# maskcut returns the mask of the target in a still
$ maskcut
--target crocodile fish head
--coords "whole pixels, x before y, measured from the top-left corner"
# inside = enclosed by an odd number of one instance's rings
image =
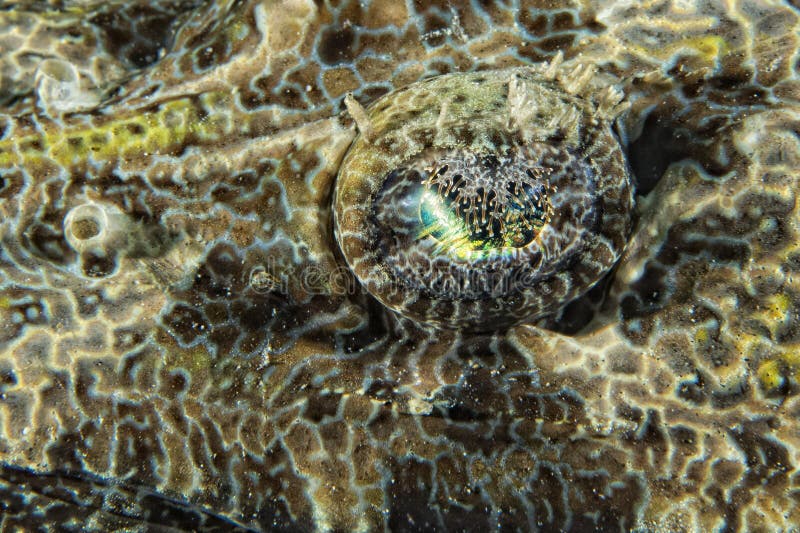
[[[20,4],[0,11],[0,465],[3,528],[82,525],[89,530],[144,530],[158,525],[186,529],[315,530],[782,530],[800,522],[796,398],[800,376],[800,284],[796,194],[800,167],[799,12],[779,2],[471,2],[307,1],[131,2]]]

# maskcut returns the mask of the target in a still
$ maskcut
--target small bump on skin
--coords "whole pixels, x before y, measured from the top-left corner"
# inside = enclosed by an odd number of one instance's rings
[[[375,132],[372,124],[365,110],[357,100],[352,95],[352,93],[348,93],[344,100],[345,105],[348,112],[355,122],[358,128],[360,135],[369,143],[373,142],[375,138]]]

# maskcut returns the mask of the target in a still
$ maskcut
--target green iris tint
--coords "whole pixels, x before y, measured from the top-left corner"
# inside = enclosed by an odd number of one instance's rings
[[[546,194],[526,186],[515,191],[505,205],[494,207],[496,195],[490,190],[485,197],[480,195],[469,203],[454,190],[438,192],[431,188],[424,189],[420,196],[419,220],[421,227],[418,238],[431,237],[438,242],[437,252],[460,258],[473,258],[507,253],[530,244],[535,238],[547,219]],[[480,204],[485,201],[489,204],[487,209],[482,209]]]

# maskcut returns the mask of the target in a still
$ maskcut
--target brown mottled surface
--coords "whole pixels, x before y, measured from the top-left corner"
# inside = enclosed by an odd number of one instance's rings
[[[0,218],[0,522],[3,528],[88,524],[90,531],[167,526],[186,529],[399,530],[449,529],[743,531],[789,530],[800,522],[797,392],[800,388],[800,262],[796,197],[800,150],[799,13],[785,3],[763,1],[527,2],[261,1],[126,3],[117,18],[101,4],[14,2],[0,9]],[[365,106],[390,91],[438,74],[509,68],[550,60],[560,50],[567,66],[595,65],[594,84],[623,90],[630,106],[616,128],[638,186],[633,228],[625,255],[603,285],[556,317],[490,334],[430,329],[396,316],[361,291],[341,258],[332,232],[331,197],[339,165],[356,132],[342,102],[348,90]],[[37,60],[53,59],[56,77],[36,80]],[[98,237],[86,210],[105,215]],[[98,103],[75,106],[59,89]],[[140,35],[132,49],[119,43]]]

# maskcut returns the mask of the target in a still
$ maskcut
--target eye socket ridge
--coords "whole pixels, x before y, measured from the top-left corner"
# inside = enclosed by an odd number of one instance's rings
[[[627,241],[633,199],[627,168],[610,123],[592,102],[576,96],[533,69],[510,69],[489,77],[473,74],[446,75],[415,84],[380,99],[365,114],[370,122],[369,138],[357,137],[340,168],[334,196],[335,234],[344,256],[360,283],[387,307],[409,318],[436,325],[477,330],[502,327],[551,314],[588,290],[614,265]],[[536,111],[516,116],[509,114],[520,101]]]

